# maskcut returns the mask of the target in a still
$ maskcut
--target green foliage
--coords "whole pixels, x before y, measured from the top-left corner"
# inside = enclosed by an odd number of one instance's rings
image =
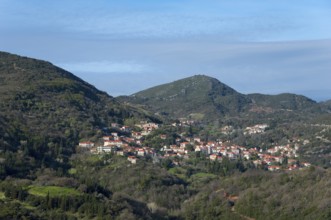
[[[150,158],[139,158],[138,163],[134,165],[128,162],[126,157],[110,155],[97,155],[75,154],[75,147],[79,140],[98,140],[109,125],[113,122],[133,126],[142,119],[159,120],[146,111],[128,104],[123,104],[71,74],[46,62],[0,52],[0,219],[250,219],[331,219],[330,170],[313,167],[288,173],[284,172],[271,173],[251,168],[249,161],[223,159],[222,161],[209,161],[204,154],[192,152],[188,160],[175,159],[181,166],[175,166],[172,159],[162,159],[160,163],[152,164]],[[176,139],[184,137],[201,137],[203,141],[219,139],[246,146],[267,148],[276,144],[293,144],[291,138],[295,137],[301,141],[300,152],[301,158],[328,167],[329,163],[331,132],[330,126],[329,103],[318,104],[304,97],[291,94],[272,96],[256,94],[245,96],[216,80],[205,76],[195,76],[141,92],[129,98],[121,98],[131,102],[145,105],[154,112],[167,117],[184,117],[195,120],[201,120],[205,123],[175,127],[165,125],[144,138],[144,145],[158,149],[162,146],[176,144]],[[264,134],[244,135],[243,127],[265,122],[270,125]],[[232,125],[236,131],[226,134],[222,133],[220,128],[225,125]],[[186,148],[192,151],[194,146],[190,145]],[[308,144],[303,145],[303,140],[309,140]],[[161,134],[167,137],[161,139]]]
[[[44,197],[49,196],[49,197],[68,196],[76,196],[81,195],[81,193],[74,189],[65,187],[51,186],[30,186],[28,192],[28,193],[32,195]]]
[[[66,162],[71,154],[75,152],[75,148],[81,139],[96,138],[102,135],[101,128],[109,127],[112,122],[122,123],[126,120],[150,119],[154,121],[158,119],[149,115],[143,110],[119,103],[111,97],[70,73],[47,62],[0,52],[0,76],[1,80],[0,95],[0,157],[6,161],[0,165],[0,179],[8,175],[25,176],[32,170],[42,166],[66,170]]]
[[[190,116],[195,119],[211,120],[226,114],[233,114],[242,111],[249,102],[250,102],[248,98],[229,87],[221,83],[216,79],[201,75],[191,77],[145,90],[128,97],[120,97],[121,100],[132,103],[146,106],[148,109],[161,115],[170,116],[175,118],[188,117]]]
[[[282,93],[284,94],[274,95],[252,94],[247,95],[253,100],[253,102],[258,106],[266,107],[270,108],[275,109],[298,110],[302,110],[311,108],[315,106],[316,102],[304,96],[286,93]]]

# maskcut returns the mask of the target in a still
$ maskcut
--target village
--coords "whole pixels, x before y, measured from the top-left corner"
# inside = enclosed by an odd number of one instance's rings
[[[123,126],[116,123],[112,123],[111,127],[119,132],[111,132],[108,136],[103,136],[101,142],[95,143],[90,141],[80,142],[78,147],[93,154],[114,154],[120,156],[127,157],[127,160],[133,164],[136,164],[138,160],[147,156],[159,159],[163,159],[167,158],[172,159],[174,165],[179,165],[178,159],[188,159],[197,152],[212,161],[222,161],[224,157],[233,160],[237,160],[241,159],[246,161],[250,161],[257,167],[264,167],[270,171],[285,170],[289,171],[311,166],[311,164],[306,162],[300,163],[298,157],[299,144],[280,146],[275,146],[266,150],[255,148],[249,148],[242,146],[224,144],[222,141],[214,141],[204,142],[198,137],[190,138],[183,136],[180,138],[176,139],[176,144],[167,146],[160,146],[160,151],[143,145],[143,137],[147,136],[153,131],[160,128],[159,124],[148,122],[142,122],[136,125],[142,131],[136,132],[127,126]],[[262,133],[269,126],[265,124],[251,126],[245,129],[245,135]],[[175,123],[171,126],[180,126],[194,123],[191,121],[184,121],[179,124]],[[167,139],[167,134],[161,134],[159,139]],[[227,133],[230,128],[227,126],[222,129]],[[127,135],[119,135],[124,132]]]

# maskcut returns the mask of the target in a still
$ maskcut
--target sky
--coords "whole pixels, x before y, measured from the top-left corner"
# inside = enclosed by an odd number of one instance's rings
[[[71,72],[103,91],[113,96],[129,95],[144,89],[198,74],[204,74],[215,78],[244,94],[253,93],[276,94],[287,92],[305,95],[317,101],[331,100],[331,0],[325,0],[195,0],[123,0],[119,1],[107,0],[56,0],[0,0],[0,50],[25,56],[46,60]]]

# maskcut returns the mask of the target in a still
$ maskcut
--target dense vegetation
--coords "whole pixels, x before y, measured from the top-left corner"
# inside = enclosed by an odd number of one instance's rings
[[[193,119],[208,121],[212,121],[221,117],[235,117],[239,116],[243,113],[247,114],[252,112],[269,113],[284,111],[306,111],[308,110],[318,112],[319,110],[316,102],[306,97],[293,94],[267,95],[259,94],[253,94],[245,95],[238,92],[214,78],[202,75],[195,76],[183,79],[170,83],[154,87],[134,94],[130,96],[119,97],[120,100],[131,103],[145,106],[148,109],[161,115],[166,115],[167,117],[180,118],[188,118],[189,116]]]
[[[252,169],[246,170],[229,161],[217,165],[203,159],[194,159],[186,165],[179,167],[167,166],[166,161],[155,164],[148,160],[140,160],[138,164],[132,166],[124,157],[108,155],[104,156],[75,155],[71,160],[71,168],[66,174],[60,174],[50,169],[40,169],[37,173],[37,179],[26,179],[6,178],[0,185],[0,218],[9,218],[48,219],[248,219],[331,219],[330,169],[323,169],[315,167],[289,172],[280,172],[274,173]],[[228,167],[228,173],[223,173],[224,167]]]
[[[226,115],[233,115],[244,110],[251,100],[233,89],[215,79],[201,75],[196,76],[176,81],[175,82],[159,86],[139,92],[128,97],[119,97],[121,100],[136,104],[143,105],[154,112],[156,112],[161,115],[178,118],[191,116],[192,118],[199,119],[214,119]]]
[[[30,170],[42,166],[64,169],[69,156],[75,151],[75,147],[79,141],[89,138],[98,137],[102,134],[104,128],[110,127],[110,123],[115,122],[123,124],[125,120],[133,118],[137,120],[142,119],[157,120],[145,111],[121,104],[113,98],[102,92],[70,73],[47,62],[0,52],[0,59],[0,155],[1,162],[0,178],[10,175],[24,176],[29,174]]]
[[[164,145],[174,144],[182,135],[189,137],[199,136],[205,141],[220,139],[249,147],[262,146],[266,148],[274,143],[285,144],[294,137],[310,142],[302,147],[301,157],[322,167],[316,166],[291,172],[280,171],[272,173],[256,167],[249,161],[241,159],[233,160],[225,158],[220,162],[210,160],[200,153],[192,152],[189,159],[156,159],[151,156],[140,158],[137,164],[131,164],[125,157],[112,154],[102,155],[94,155],[77,151],[76,146],[79,141],[91,140],[98,141],[102,136],[110,133],[110,124],[114,122],[131,126],[142,119],[152,121],[159,120],[145,110],[121,103],[68,72],[47,62],[4,53],[0,53],[0,219],[202,219],[331,219],[331,186],[330,157],[331,123],[329,103],[318,104],[304,97],[287,94],[277,96],[253,95],[245,96],[212,78],[201,76],[197,76],[136,94],[132,102],[147,106],[148,109],[167,117],[168,122],[178,123],[172,116],[178,117],[189,116],[197,121],[192,124],[175,128],[169,125],[164,125],[143,139],[145,146],[159,149]],[[243,127],[265,122],[270,125],[265,133],[248,136],[243,135]],[[235,131],[225,134],[220,130],[225,125],[232,127]],[[199,120],[210,116],[211,120]],[[160,138],[161,134],[167,135],[165,139]],[[158,97],[150,97],[154,93]]]

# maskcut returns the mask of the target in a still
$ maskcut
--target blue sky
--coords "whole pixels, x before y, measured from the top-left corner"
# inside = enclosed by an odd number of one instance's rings
[[[331,31],[331,2],[324,0],[248,0],[206,0],[202,1],[192,0],[170,0],[166,1],[156,0],[126,0],[122,1],[100,0],[93,1],[81,0],[59,0],[55,1],[45,0],[0,0],[0,50],[41,59],[47,60],[72,72],[90,83],[114,96],[130,94],[149,87],[197,74],[205,74],[216,78],[243,93],[260,93],[275,94],[283,92],[290,92],[302,94],[319,101],[331,98]]]

